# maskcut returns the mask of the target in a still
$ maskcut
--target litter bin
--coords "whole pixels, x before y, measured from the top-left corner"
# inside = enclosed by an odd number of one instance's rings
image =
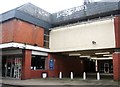
[[[45,72],[42,73],[42,78],[47,78],[47,73]]]

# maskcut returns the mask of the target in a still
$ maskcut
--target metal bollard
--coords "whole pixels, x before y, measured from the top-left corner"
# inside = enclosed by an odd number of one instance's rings
[[[83,80],[86,80],[86,73],[84,71],[83,76]]]
[[[101,73],[97,72],[97,80],[100,80],[100,74]]]
[[[72,80],[73,78],[73,72],[71,72],[71,76],[70,76]]]
[[[59,78],[62,79],[62,72],[59,73]]]

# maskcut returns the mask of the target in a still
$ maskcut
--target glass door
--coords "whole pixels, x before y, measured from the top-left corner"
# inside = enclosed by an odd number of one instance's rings
[[[21,66],[22,62],[22,59],[20,58],[15,58],[14,62],[15,60],[14,65],[14,75],[13,73],[14,76],[12,77],[20,79],[21,77],[21,68],[22,64]]]
[[[12,58],[14,57],[10,58],[11,57],[7,58],[6,57],[6,62],[4,66],[5,66],[5,77],[8,77],[20,79],[21,77],[21,70],[22,62],[22,58],[20,57],[21,58],[17,57]]]
[[[5,77],[12,77],[13,75],[14,66],[13,59],[6,59],[5,70]]]

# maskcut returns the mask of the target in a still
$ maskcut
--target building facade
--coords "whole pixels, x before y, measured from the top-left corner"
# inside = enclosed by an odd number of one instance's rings
[[[111,76],[115,80],[120,80],[120,39],[119,41],[120,35],[120,15],[119,17],[120,11],[120,1],[116,2],[96,2],[73,8],[51,14],[29,3],[26,4],[7,12],[1,14],[2,20],[0,20],[0,24],[2,27],[1,32],[2,30],[1,42],[0,47],[2,50],[2,74],[4,77],[8,77],[22,79],[39,78],[43,78],[43,73],[46,73],[47,77],[52,78],[54,77],[57,78],[59,77],[59,73],[62,72],[63,77],[69,77],[71,72],[73,71],[74,77],[78,77],[82,78],[84,71],[88,74],[93,74],[99,72],[101,76]]]

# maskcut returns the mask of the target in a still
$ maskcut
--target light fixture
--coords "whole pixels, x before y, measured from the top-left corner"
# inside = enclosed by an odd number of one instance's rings
[[[72,53],[68,55],[71,56],[80,56],[82,54],[73,53],[75,54]]]
[[[103,52],[99,53],[95,53],[96,55],[105,54],[110,54],[110,52]]]
[[[96,44],[96,42],[94,41],[92,41],[92,44]]]
[[[90,58],[93,60],[109,60],[114,58],[111,57],[106,57],[108,58],[104,57],[106,58]]]
[[[112,54],[108,54],[110,55],[102,55],[106,57],[108,56],[111,56],[112,58]]]
[[[81,56],[79,57],[86,58],[90,58],[90,56]]]

